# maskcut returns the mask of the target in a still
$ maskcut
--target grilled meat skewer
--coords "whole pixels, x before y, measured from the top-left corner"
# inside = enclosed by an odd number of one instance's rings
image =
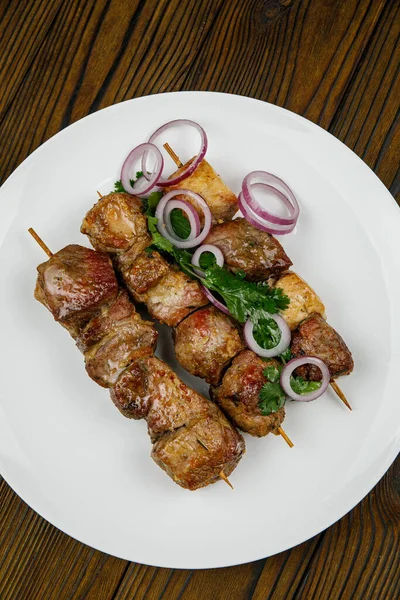
[[[86,368],[90,376],[101,385],[110,388],[112,399],[123,415],[133,418],[146,418],[151,439],[153,443],[152,458],[182,487],[196,489],[217,481],[221,473],[225,476],[233,472],[244,451],[244,440],[215,405],[180,381],[170,368],[158,359],[152,356],[157,335],[152,324],[140,318],[125,291],[119,289],[110,259],[106,254],[75,245],[70,245],[51,256],[49,260],[39,266],[35,296],[72,335],[85,356]]]
[[[140,210],[141,201],[126,194],[110,194],[101,198],[87,214],[83,220],[81,231],[87,235],[95,248],[107,248],[128,290],[136,301],[145,303],[151,315],[158,320],[175,328],[175,337],[177,358],[190,373],[201,377],[215,386],[220,382],[222,374],[232,361],[245,347],[237,324],[229,317],[209,304],[199,284],[172,266],[156,251],[148,252],[143,249],[144,216]],[[277,416],[263,416],[254,401],[245,407],[246,419],[242,418],[235,422],[236,412],[231,411],[227,413],[237,426],[254,435],[265,435],[270,432],[280,433],[279,429],[286,411],[281,410]],[[123,241],[120,240],[118,234],[120,220],[124,225]],[[259,359],[253,352],[249,351],[253,357],[253,361],[258,363]],[[123,245],[126,250],[127,258],[120,250]],[[110,248],[113,235],[115,236],[114,247]],[[218,401],[220,396],[216,394],[214,398]],[[129,231],[129,236],[125,236],[125,231]]]

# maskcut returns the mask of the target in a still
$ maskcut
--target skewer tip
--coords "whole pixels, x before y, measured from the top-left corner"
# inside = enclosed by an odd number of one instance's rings
[[[101,198],[104,196],[100,193],[102,192],[97,191],[97,193],[100,199]]]
[[[277,431],[283,438],[289,446],[290,448],[294,447],[294,444],[283,429],[282,427],[278,427]]]
[[[352,408],[344,394],[341,389],[336,382],[334,380],[330,382],[330,384],[332,388],[340,399],[351,412]]]
[[[222,470],[219,474],[219,476],[226,484],[230,486],[232,490],[234,489],[228,478],[224,473]]]
[[[44,242],[32,227],[28,229],[28,231],[38,244],[43,250],[47,255],[49,258],[53,256],[53,254]]]
[[[178,168],[180,168],[184,165],[183,164],[177,154],[176,154],[168,143],[164,143],[163,146],[169,155],[175,163]]]

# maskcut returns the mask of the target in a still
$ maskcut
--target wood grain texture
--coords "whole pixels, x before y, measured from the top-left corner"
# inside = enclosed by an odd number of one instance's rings
[[[63,2],[52,0],[0,1],[0,73],[2,84],[0,98],[0,183],[40,144],[68,124],[100,108],[136,96],[181,89],[206,89],[243,94],[266,100],[296,111],[325,127],[366,160],[392,192],[400,196],[398,167],[399,145],[399,4],[397,0],[96,0]],[[400,460],[362,503],[338,523],[306,543],[274,557],[238,567],[204,571],[180,571],[135,565],[97,552],[73,540],[44,521],[10,490],[5,482],[0,482],[0,600],[85,599],[93,600],[160,599],[168,600],[247,599],[396,599],[399,589]]]
[[[335,115],[330,131],[356,152],[376,173],[396,198],[400,201],[399,170],[400,128],[399,100],[400,96],[400,3],[394,0],[387,3],[374,32],[370,39],[358,69],[346,92],[345,96]]]

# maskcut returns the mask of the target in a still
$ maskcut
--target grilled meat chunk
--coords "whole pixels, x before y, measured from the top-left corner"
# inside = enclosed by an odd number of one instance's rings
[[[134,361],[144,356],[149,356],[153,354],[157,338],[157,332],[151,322],[142,320],[136,312],[129,317],[115,323],[109,333],[85,353],[85,366],[90,377],[103,387],[110,387],[115,384],[122,371]]]
[[[203,244],[212,244],[218,247],[223,253],[226,265],[232,272],[245,271],[247,279],[254,281],[262,281],[273,275],[279,274],[287,270],[292,264],[278,240],[271,235],[254,227],[242,217],[213,227]]]
[[[289,297],[290,303],[287,309],[281,312],[282,317],[284,318],[291,331],[295,330],[302,321],[308,316],[313,313],[317,313],[324,317],[325,315],[325,308],[321,300],[312,288],[301,278],[295,272],[288,272],[279,278],[275,283],[275,287],[282,289],[285,294]]]
[[[121,254],[131,249],[130,257],[136,252],[136,255],[152,242],[147,229],[147,220],[142,211],[142,202],[137,198],[125,193],[110,193],[100,199],[86,215],[82,223],[81,232],[88,235],[91,243],[95,249],[107,252],[111,254]]]
[[[353,370],[354,364],[352,356],[350,351],[341,337],[319,314],[315,313],[304,320],[293,334],[291,344],[291,352],[294,357],[309,356],[313,356],[321,359],[327,366],[330,372],[332,378],[348,374]],[[313,365],[305,365],[296,369],[295,374],[308,380],[317,381],[321,380],[321,373],[319,369]]]
[[[181,188],[190,190],[200,195],[205,200],[211,211],[214,223],[230,220],[238,210],[238,201],[235,195],[224,183],[220,177],[206,160],[202,160],[192,175],[188,177],[181,183],[171,186],[165,188],[166,192]],[[193,158],[170,176],[170,179],[177,176],[192,163]],[[181,198],[189,202],[196,208],[196,204],[191,197],[182,195]],[[202,215],[202,211],[198,212]]]
[[[110,395],[113,402],[123,415],[128,418],[139,419],[146,418],[152,401],[150,393],[149,379],[151,375],[152,358],[143,358],[135,361],[123,371],[116,383],[110,390]]]
[[[141,252],[129,268],[122,272],[125,283],[131,293],[136,300],[140,301],[141,296],[151,288],[159,283],[162,278],[169,272],[170,266],[164,258],[155,250],[150,252]]]
[[[164,435],[153,445],[152,458],[177,484],[186,489],[194,490],[218,481],[221,470],[228,476],[237,465],[245,450],[244,438],[230,424],[218,408],[210,403],[208,416],[194,420],[187,425]]]
[[[268,379],[262,373],[267,366],[275,366],[279,364],[276,360],[264,361],[253,352],[249,350],[245,350],[234,359],[231,366],[226,372],[220,386],[216,388],[211,388],[210,392],[212,398],[229,418],[242,430],[254,436],[260,437],[265,436],[271,432],[275,432],[284,420],[285,412],[284,408],[279,409],[278,411],[267,416],[262,415],[259,408],[259,392]]]
[[[145,303],[149,312],[152,317],[161,322],[174,327],[184,318],[189,314],[198,308],[207,304],[208,300],[204,294],[199,283],[174,267],[170,267],[166,275],[160,280],[158,284],[151,288],[145,294],[137,294],[132,292],[137,301]]]
[[[111,262],[107,255],[78,245],[68,245],[54,255],[48,260],[37,267],[38,275],[35,293],[35,298],[47,307],[55,319],[67,328],[74,337],[78,334],[82,325],[101,309],[101,307],[113,300],[118,294],[118,285]]]
[[[193,313],[180,323],[174,331],[176,357],[181,365],[192,374],[202,378],[213,385],[217,385],[225,368],[236,355],[245,347],[238,330],[232,319],[213,306],[208,306]]]
[[[113,327],[117,322],[132,316],[136,312],[134,306],[130,300],[126,291],[121,290],[116,299],[102,308],[100,312],[93,317],[82,329],[76,341],[78,348],[84,353],[92,346],[99,342]]]

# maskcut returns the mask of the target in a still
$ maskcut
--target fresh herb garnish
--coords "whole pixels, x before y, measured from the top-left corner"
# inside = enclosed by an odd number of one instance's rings
[[[191,231],[191,227],[189,221],[182,210],[176,208],[172,210],[170,217],[171,219],[171,224],[174,231],[181,239],[187,239]]]
[[[263,374],[268,381],[262,387],[259,393],[259,408],[262,415],[267,416],[283,407],[286,400],[286,396],[279,382],[281,372],[284,367],[282,365],[276,366],[269,365],[264,369]],[[294,392],[303,395],[310,393],[320,388],[321,382],[308,381],[300,377],[292,377],[290,379],[291,386]]]
[[[200,257],[199,262],[200,268],[204,270],[205,270],[216,264],[216,259],[215,255],[211,252],[203,252]]]
[[[129,193],[124,188],[120,179],[114,183],[114,190],[112,190],[116,193]],[[130,183],[132,187],[137,180],[138,179],[143,176],[143,172],[142,171],[138,171],[137,173],[136,171],[136,179],[130,179]]]
[[[290,360],[292,356],[291,351],[289,346],[284,352],[279,355],[280,360],[285,364]]]
[[[160,200],[162,196],[162,192],[152,192],[149,196],[148,198],[143,198],[142,201],[144,209],[144,214],[149,217],[149,216],[154,217],[155,211]]]
[[[256,341],[262,348],[266,349],[270,349],[275,347],[279,344],[281,337],[281,332],[276,322],[271,318],[262,318],[258,320],[257,326],[253,328],[253,336]]]

